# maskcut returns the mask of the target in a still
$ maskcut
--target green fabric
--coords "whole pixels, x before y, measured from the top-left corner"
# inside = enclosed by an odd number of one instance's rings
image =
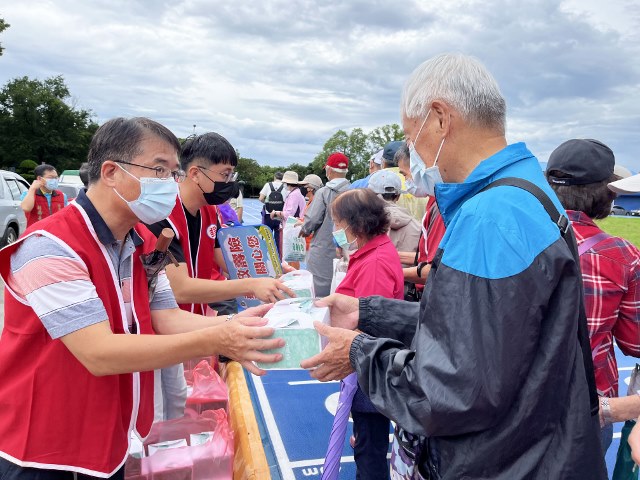
[[[638,480],[638,470],[631,456],[631,449],[628,443],[628,438],[630,433],[636,422],[632,420],[627,420],[624,425],[621,432],[620,444],[618,450],[612,480]]]

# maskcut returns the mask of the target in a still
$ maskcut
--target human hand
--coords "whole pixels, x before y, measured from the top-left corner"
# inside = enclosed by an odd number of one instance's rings
[[[274,211],[271,211],[270,214],[271,219],[273,220],[277,217],[277,213],[274,209]]]
[[[300,227],[302,226],[304,222],[302,220],[298,219],[296,223],[294,224],[294,228]]]
[[[329,342],[322,352],[301,362],[300,367],[306,369],[313,369],[310,373],[312,377],[317,379],[323,382],[342,379],[354,371],[349,360],[349,353],[353,340],[360,332],[339,328],[331,327],[320,322],[314,322],[314,326],[318,332],[329,340]]]
[[[221,345],[220,354],[239,362],[242,366],[255,375],[264,375],[266,371],[257,367],[253,362],[274,363],[282,359],[282,354],[268,354],[261,351],[282,348],[285,344],[284,340],[279,338],[275,339],[270,339],[274,332],[273,328],[265,327],[267,320],[255,317],[242,317],[238,315],[233,319],[220,325],[216,332]]]
[[[234,316],[239,318],[246,317],[264,317],[269,310],[273,307],[273,303],[268,303],[248,308],[237,314]]]
[[[631,431],[631,432],[628,438],[628,442],[631,449],[632,457],[633,461],[637,464],[640,464],[640,427],[637,425],[640,425],[640,418],[639,416],[638,421]]]
[[[268,277],[260,277],[252,279],[252,293],[261,301],[269,303],[273,303],[279,300],[286,298],[285,293],[290,297],[295,297],[295,293],[291,289],[287,287],[279,280]]]
[[[44,187],[45,185],[45,183],[41,180],[37,178],[31,184],[29,189],[33,191],[36,191]]]
[[[331,326],[346,329],[353,330],[357,328],[359,317],[359,299],[349,296],[341,294],[334,294],[316,301],[315,305],[319,307],[329,307],[330,311]]]
[[[289,273],[293,272],[298,270],[297,269],[293,267],[285,261],[284,260],[281,264],[282,269],[284,274]]]

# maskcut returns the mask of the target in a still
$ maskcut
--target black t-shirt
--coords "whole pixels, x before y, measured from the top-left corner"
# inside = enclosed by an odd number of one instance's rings
[[[183,205],[183,209],[186,217],[190,242],[192,268],[195,272],[195,262],[197,257],[196,253],[199,247],[201,220],[199,209],[194,217]],[[178,240],[175,236],[168,249],[179,263],[186,263],[184,252]],[[165,228],[169,228],[173,230],[168,220],[163,220],[151,225],[146,225],[154,235],[159,236],[160,232]],[[219,218],[216,218],[217,232],[221,229]],[[215,244],[215,249],[220,247],[217,236],[216,235]]]

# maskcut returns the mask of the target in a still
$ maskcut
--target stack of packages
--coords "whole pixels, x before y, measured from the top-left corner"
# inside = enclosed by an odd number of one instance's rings
[[[315,329],[313,323],[316,321],[329,324],[329,309],[325,307],[319,307],[315,305],[313,281],[312,273],[302,270],[296,270],[280,277],[281,281],[295,293],[296,297],[278,301],[274,306],[265,316],[268,321],[268,326],[275,328],[274,338],[283,338],[286,343],[284,347],[268,352],[280,353],[284,356],[279,362],[268,364],[258,363],[259,368],[277,370],[300,369],[300,362],[319,353],[324,346],[324,340]]]
[[[194,361],[185,363],[185,375],[187,379],[189,393],[184,417],[167,421],[154,423],[148,436],[142,444],[132,433],[132,442],[125,468],[125,479],[131,480],[230,480],[233,476],[233,455],[234,451],[233,434],[229,424],[227,413],[228,396],[227,387],[212,365],[213,359],[202,359],[193,367]]]

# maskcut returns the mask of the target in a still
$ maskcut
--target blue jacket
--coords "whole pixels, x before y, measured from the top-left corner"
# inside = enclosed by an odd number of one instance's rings
[[[480,163],[462,184],[438,184],[435,195],[447,229],[435,258],[420,305],[372,297],[361,300],[359,328],[366,333],[355,338],[349,353],[361,387],[379,411],[410,432],[430,438],[431,459],[438,467],[442,480],[479,479],[505,480],[522,479],[605,479],[606,473],[600,445],[598,419],[590,415],[589,394],[581,349],[577,335],[582,286],[580,270],[559,231],[535,196],[517,187],[503,186],[479,192],[497,178],[520,177],[541,187],[562,213],[563,208],[548,185],[535,158],[523,144],[513,144]]]

